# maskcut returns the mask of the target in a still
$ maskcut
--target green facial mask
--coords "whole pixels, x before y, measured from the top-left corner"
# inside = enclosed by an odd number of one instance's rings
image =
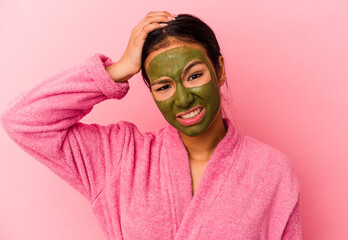
[[[203,133],[211,124],[215,118],[220,108],[220,93],[218,84],[213,70],[205,54],[197,48],[185,46],[170,49],[159,54],[152,59],[147,69],[147,73],[151,82],[162,77],[168,77],[174,80],[176,88],[175,93],[167,99],[160,101],[154,99],[159,109],[165,118],[170,124],[181,132],[188,136],[196,136]],[[211,79],[209,82],[197,87],[186,88],[183,83],[181,76],[183,70],[187,64],[196,59],[203,61],[208,68],[210,73]],[[197,123],[187,126],[184,125],[178,121],[177,114],[188,111],[197,106],[201,106],[205,109],[202,120]]]

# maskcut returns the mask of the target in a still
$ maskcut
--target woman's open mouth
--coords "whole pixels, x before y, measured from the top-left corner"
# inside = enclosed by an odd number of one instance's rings
[[[196,106],[188,111],[177,114],[176,118],[181,124],[187,126],[195,124],[200,122],[203,118],[205,110],[205,108],[201,106]]]

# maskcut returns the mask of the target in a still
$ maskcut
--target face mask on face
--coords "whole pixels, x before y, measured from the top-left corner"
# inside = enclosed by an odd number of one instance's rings
[[[165,118],[170,124],[181,132],[188,136],[196,136],[203,133],[211,124],[214,120],[220,108],[220,93],[218,84],[213,69],[206,56],[200,49],[187,46],[182,46],[167,50],[155,56],[148,65],[147,72],[150,79],[152,92],[155,101],[159,109]]]

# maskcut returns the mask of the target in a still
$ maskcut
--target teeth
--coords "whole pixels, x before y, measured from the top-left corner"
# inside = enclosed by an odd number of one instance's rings
[[[191,118],[196,116],[201,112],[201,108],[198,108],[198,109],[188,114],[182,115],[181,117],[182,119],[186,119]]]

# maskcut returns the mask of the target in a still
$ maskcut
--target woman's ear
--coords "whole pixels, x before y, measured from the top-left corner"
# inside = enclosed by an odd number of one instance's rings
[[[225,71],[224,63],[224,59],[221,54],[219,57],[219,61],[218,78],[218,82],[220,87],[224,84],[226,80]]]

